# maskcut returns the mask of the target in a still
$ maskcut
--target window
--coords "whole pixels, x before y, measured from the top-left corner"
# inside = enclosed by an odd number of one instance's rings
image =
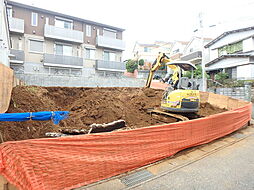
[[[11,6],[7,6],[7,15],[8,17],[12,17],[12,7]]]
[[[103,32],[103,36],[104,36],[116,39],[116,32],[108,29],[104,29]]]
[[[55,44],[55,54],[60,55],[68,56],[72,56],[72,46],[63,44]]]
[[[104,61],[116,61],[116,54],[112,52],[110,52],[104,51]]]
[[[86,51],[85,58],[88,59],[95,59],[95,50],[93,49],[85,49]]]
[[[144,52],[148,52],[148,47],[144,47]]]
[[[91,25],[86,25],[86,35],[87,37],[91,37],[92,31]]]
[[[43,41],[37,40],[30,40],[30,52],[39,53],[43,53],[44,51],[43,45]]]
[[[33,26],[37,26],[38,24],[38,13],[36,13],[32,12],[31,19],[31,25]]]
[[[61,28],[72,29],[73,27],[73,22],[70,20],[65,19],[61,18],[56,18],[55,21],[55,26]]]
[[[218,53],[220,57],[221,56],[227,54],[231,54],[243,51],[243,44],[241,40],[240,42],[239,42],[232,44],[227,45],[222,47],[218,49]]]

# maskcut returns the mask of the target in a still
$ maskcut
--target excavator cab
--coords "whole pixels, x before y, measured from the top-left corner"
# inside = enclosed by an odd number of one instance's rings
[[[161,108],[166,111],[175,112],[188,113],[193,112],[197,112],[199,109],[199,105],[200,97],[199,92],[197,89],[198,87],[193,79],[193,71],[198,68],[196,68],[196,66],[186,61],[178,61],[174,62],[171,62],[166,64],[168,67],[173,68],[177,67],[178,68],[177,72],[179,72],[178,77],[178,81],[175,81],[175,86],[174,88],[170,87],[165,91],[161,102]],[[187,77],[182,77],[182,71],[191,71],[192,75],[191,80]]]
[[[152,67],[147,78],[146,86],[148,89],[151,85],[154,74],[163,64],[166,64],[168,68],[172,69],[173,73],[170,78],[170,87],[167,88],[164,93],[161,102],[161,110],[152,110],[148,113],[154,113],[176,118],[176,119],[184,121],[189,119],[181,114],[175,114],[178,113],[194,113],[199,110],[200,98],[200,94],[198,90],[198,87],[193,79],[193,71],[197,68],[189,62],[183,61],[179,61],[171,62],[169,58],[163,53],[159,53],[159,54]],[[191,71],[192,75],[191,79],[186,77],[182,77],[182,71]]]

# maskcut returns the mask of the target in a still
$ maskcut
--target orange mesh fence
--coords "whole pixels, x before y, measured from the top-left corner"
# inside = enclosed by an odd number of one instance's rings
[[[228,98],[223,103],[230,111],[218,114],[205,118],[157,126],[149,127],[126,131],[119,131],[108,133],[56,138],[54,139],[44,139],[28,140],[16,142],[7,142],[0,145],[1,156],[0,163],[0,173],[11,183],[20,189],[28,190],[32,189],[45,190],[71,189],[85,185],[125,172],[135,169],[173,155],[179,151],[184,149],[209,142],[213,140],[231,133],[245,125],[251,118],[251,105],[252,104]],[[209,100],[209,95],[203,94],[203,101]],[[216,98],[210,96],[210,101],[216,103]],[[231,104],[233,100],[234,105]]]

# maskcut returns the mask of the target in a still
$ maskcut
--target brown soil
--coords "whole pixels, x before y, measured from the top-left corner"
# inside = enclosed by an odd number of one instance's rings
[[[82,129],[89,130],[89,125],[96,123],[106,123],[121,119],[125,120],[127,125],[124,129],[130,129],[144,127],[164,123],[169,123],[176,122],[175,118],[157,119],[160,117],[152,117],[147,113],[147,109],[159,107],[163,91],[161,90],[137,88],[75,88],[53,87],[18,86],[13,89],[11,101],[8,113],[23,112],[50,111],[66,110],[71,112],[68,119],[61,121],[59,125],[54,125],[52,121],[37,121],[15,122],[0,122],[0,140],[6,141],[15,140],[19,140],[45,137],[45,132],[57,132],[62,129]],[[215,108],[209,104],[201,105],[200,116],[206,116],[225,111],[219,108]]]

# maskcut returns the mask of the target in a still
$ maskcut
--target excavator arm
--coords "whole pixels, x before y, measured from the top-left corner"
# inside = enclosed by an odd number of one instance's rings
[[[158,70],[162,65],[167,63],[171,61],[170,60],[165,54],[166,53],[159,53],[158,57],[157,58],[154,62],[151,69],[150,70],[146,83],[146,86],[144,87],[150,88],[151,84],[154,74],[154,72]]]

